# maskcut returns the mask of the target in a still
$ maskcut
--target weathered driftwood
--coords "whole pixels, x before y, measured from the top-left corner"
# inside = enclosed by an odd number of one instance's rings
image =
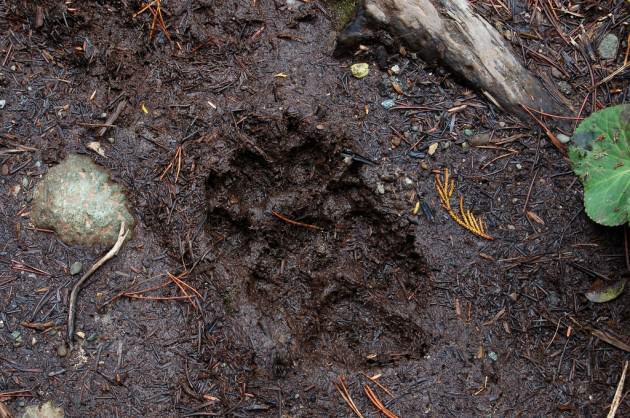
[[[525,69],[515,56],[510,46],[492,25],[473,11],[467,0],[365,0],[365,9],[367,16],[402,40],[409,49],[416,52],[427,61],[437,61],[448,67],[481,91],[493,102],[505,110],[527,119],[527,115],[520,104],[550,113],[561,114],[565,113],[564,107],[554,101],[542,82]]]

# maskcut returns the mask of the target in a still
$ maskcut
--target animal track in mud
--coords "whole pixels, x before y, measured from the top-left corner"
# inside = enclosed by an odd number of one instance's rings
[[[297,361],[316,355],[319,360],[359,365],[368,362],[382,363],[404,358],[419,358],[426,352],[426,337],[419,320],[427,291],[424,261],[414,246],[415,233],[387,209],[386,204],[373,190],[366,174],[371,168],[344,161],[340,153],[348,141],[342,136],[320,131],[303,121],[295,126],[285,118],[250,128],[250,138],[255,138],[255,143],[231,149],[213,163],[207,185],[208,207],[208,230],[231,237],[235,248],[221,262],[242,264],[247,274],[247,278],[233,279],[246,303],[254,305],[268,327],[285,330],[289,335],[275,342],[274,353]],[[317,231],[289,224],[272,216],[272,210],[292,219],[323,228]]]

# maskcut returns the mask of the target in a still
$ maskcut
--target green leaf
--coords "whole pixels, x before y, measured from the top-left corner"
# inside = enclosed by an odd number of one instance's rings
[[[585,293],[586,298],[590,301],[596,303],[604,303],[613,300],[619,296],[623,291],[625,286],[626,280],[622,279],[610,285],[593,290]]]
[[[611,226],[621,225],[630,221],[630,104],[607,108],[594,113],[580,123],[572,138],[572,144],[569,148],[569,155],[574,171],[580,178],[584,186],[584,204],[587,215],[594,221],[602,225]]]

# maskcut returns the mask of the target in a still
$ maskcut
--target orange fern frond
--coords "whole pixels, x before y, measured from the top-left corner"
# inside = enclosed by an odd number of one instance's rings
[[[475,217],[471,211],[465,208],[463,195],[459,199],[459,215],[452,209],[450,201],[455,189],[455,181],[449,178],[449,169],[445,168],[441,179],[440,172],[435,172],[435,184],[442,206],[453,220],[458,224],[470,232],[489,241],[494,239],[487,233],[485,224],[481,218]]]

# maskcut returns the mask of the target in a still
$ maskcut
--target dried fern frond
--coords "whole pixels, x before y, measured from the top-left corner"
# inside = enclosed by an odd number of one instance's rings
[[[448,168],[444,168],[442,179],[439,172],[435,172],[435,184],[442,206],[453,220],[462,227],[474,234],[488,240],[494,240],[486,231],[486,226],[482,219],[474,216],[471,211],[465,208],[463,195],[459,198],[459,215],[452,209],[450,201],[455,189],[455,181],[449,178],[449,172]]]

